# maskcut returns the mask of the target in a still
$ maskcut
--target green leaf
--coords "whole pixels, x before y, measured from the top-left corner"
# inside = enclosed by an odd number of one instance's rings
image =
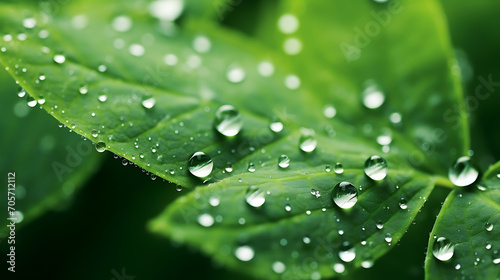
[[[481,182],[475,187],[453,190],[446,199],[434,226],[429,243],[425,266],[426,272],[426,279],[457,279],[463,276],[478,279],[498,279],[500,275],[500,237],[498,233],[500,222],[500,174],[500,161],[486,172]],[[444,237],[449,240],[454,248],[453,256],[447,261],[440,261],[434,257],[433,252],[436,246],[436,238]]]
[[[37,108],[31,108],[27,105],[28,95],[23,91],[19,91],[18,87],[6,72],[0,72],[0,82],[3,86],[0,98],[1,130],[5,132],[1,140],[0,151],[4,159],[0,163],[0,169],[4,177],[15,178],[12,182],[15,186],[8,197],[15,197],[15,205],[9,205],[22,214],[17,222],[21,222],[21,226],[34,219],[48,210],[55,209],[62,209],[71,199],[74,192],[96,171],[100,164],[101,158],[95,151],[90,141],[86,141],[74,133],[68,133],[66,129],[58,128],[57,123],[52,117],[45,112]],[[2,211],[2,220],[1,233],[6,233],[9,215],[8,211]],[[7,198],[0,202],[1,208],[7,210]],[[26,95],[22,98],[17,97],[19,92]]]
[[[451,122],[443,122],[442,111],[459,99],[460,91],[450,70],[452,64],[447,38],[442,28],[439,10],[432,1],[406,2],[408,20],[398,19],[371,43],[373,53],[386,54],[377,60],[368,56],[358,61],[359,75],[343,63],[328,56],[320,59],[329,46],[336,49],[337,42],[317,42],[310,35],[321,29],[312,18],[324,18],[312,12],[331,7],[323,2],[304,4],[311,12],[301,22],[302,41],[311,40],[311,46],[324,43],[326,48],[308,52],[304,44],[304,57],[293,60],[237,32],[226,30],[207,21],[190,18],[170,25],[168,29],[149,14],[146,5],[124,5],[115,11],[110,1],[108,7],[75,1],[62,6],[59,14],[47,17],[37,14],[34,8],[0,4],[0,30],[11,35],[13,39],[1,42],[0,60],[32,96],[45,99],[44,108],[60,121],[71,125],[72,129],[111,151],[132,161],[141,167],[170,181],[195,190],[173,204],[151,224],[152,229],[177,241],[196,246],[225,265],[265,278],[281,278],[273,270],[273,264],[280,262],[286,267],[285,271],[274,269],[289,276],[304,278],[330,277],[340,273],[338,252],[345,245],[353,246],[357,257],[345,265],[347,271],[370,264],[390,249],[401,238],[437,182],[447,183],[443,176],[450,160],[468,148],[461,134],[466,129],[462,112]],[[239,110],[244,121],[243,130],[234,138],[225,138],[214,129],[214,112],[224,104],[231,104]],[[359,202],[350,210],[339,209],[330,198],[333,187],[341,181],[349,181],[359,189]],[[204,151],[214,161],[214,170],[209,178],[201,180],[189,174],[187,163],[190,156],[197,151]],[[389,166],[387,179],[377,183],[363,174],[365,160],[375,154],[383,155]],[[356,1],[347,6],[335,7],[335,15],[352,15],[354,25],[365,24],[371,17],[367,1]],[[381,88],[386,101],[377,110],[363,107],[362,94],[368,77]],[[266,203],[256,210],[245,202],[245,194],[251,185],[263,189]],[[313,153],[301,152],[299,144],[303,131],[315,131],[317,147]],[[246,263],[233,256],[238,246],[251,246],[256,256]],[[130,30],[118,32],[113,24],[115,17],[126,14],[132,23]],[[39,24],[33,28],[24,28],[18,15],[34,17]],[[271,61],[274,70],[270,76],[258,70],[262,61]],[[268,127],[277,118],[285,125],[281,132],[273,132]],[[290,166],[284,169],[278,167],[278,158],[284,154],[290,158]],[[228,73],[245,73],[241,81],[229,81]],[[344,172],[327,171],[338,162],[343,165]],[[339,34],[354,34],[338,24],[334,25]],[[211,45],[197,45],[199,36],[206,36]],[[403,122],[390,122],[392,113],[400,113]],[[415,50],[415,40],[426,40],[426,47]],[[220,205],[215,207],[208,203],[211,196],[218,199]],[[211,223],[210,215],[216,224],[206,228],[198,223],[200,215],[205,226]],[[152,98],[156,101],[153,107],[141,105]],[[390,52],[384,42],[388,42],[398,52]],[[48,30],[49,37],[39,36],[41,30]],[[341,50],[337,49],[331,56],[341,57]],[[387,76],[381,75],[380,65],[384,65]],[[256,168],[255,172],[247,171],[250,163]],[[233,170],[225,169],[229,162]]]

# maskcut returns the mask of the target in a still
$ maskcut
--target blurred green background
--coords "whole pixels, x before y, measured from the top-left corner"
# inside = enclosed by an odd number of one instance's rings
[[[58,209],[52,209],[37,219],[20,225],[17,230],[16,241],[16,278],[0,278],[5,279],[128,279],[123,272],[138,279],[246,279],[243,272],[230,272],[212,263],[210,259],[189,248],[178,246],[161,237],[150,234],[146,228],[147,221],[159,214],[169,202],[184,194],[189,190],[178,191],[175,186],[160,179],[152,180],[138,168],[128,165],[123,167],[121,159],[114,159],[110,153],[105,153],[102,164],[96,160],[89,163],[89,173],[96,172],[77,192],[70,191],[64,204],[56,203]],[[443,7],[448,18],[452,40],[461,63],[464,79],[464,89],[471,103],[470,115],[472,147],[481,170],[485,170],[488,165],[500,159],[500,131],[497,123],[500,118],[500,87],[485,100],[478,100],[474,89],[480,84],[479,77],[500,82],[500,68],[495,63],[500,60],[500,38],[497,34],[500,18],[496,15],[500,8],[500,2],[491,0],[467,1],[442,0]],[[425,207],[400,243],[388,254],[379,260],[374,267],[368,270],[363,269],[347,277],[354,279],[424,279],[423,266],[428,236],[447,190],[436,189]],[[224,17],[224,24],[242,30],[248,34],[252,33],[251,16],[258,14],[261,1],[236,1],[230,14]],[[53,172],[49,166],[42,162],[38,168],[29,167],[36,159],[21,163],[22,169],[17,171],[19,180],[26,178],[35,179],[26,183],[31,188],[35,188],[41,177],[37,172]],[[11,109],[19,98],[2,101],[1,131],[11,133],[8,129],[10,120],[17,118]],[[0,79],[2,95],[15,96],[19,88],[2,70]],[[40,109],[30,108],[30,118],[51,118]],[[3,169],[11,169],[9,162],[12,156],[2,155]],[[32,130],[18,136],[29,139],[40,137]],[[67,134],[67,128],[59,129],[56,120],[47,125]],[[0,244],[2,256],[7,253],[7,245],[3,240]],[[33,156],[45,156],[41,153],[34,151]]]

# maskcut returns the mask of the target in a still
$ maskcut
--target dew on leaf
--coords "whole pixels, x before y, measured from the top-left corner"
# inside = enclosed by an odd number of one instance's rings
[[[206,213],[201,215],[197,218],[198,223],[204,227],[209,227],[213,225],[214,223],[214,219],[210,214]]]
[[[326,165],[325,167],[325,171],[328,172],[332,171],[331,170],[331,166],[330,165]]]
[[[444,237],[439,237],[434,243],[432,252],[435,258],[441,261],[447,261],[451,259],[454,253],[454,246],[449,240]]]
[[[81,86],[79,90],[80,94],[81,94],[83,95],[88,93],[88,89],[87,86],[82,86],[82,88]]]
[[[399,203],[399,207],[404,210],[408,209],[407,208],[407,203],[406,199],[402,198],[401,198]]]
[[[282,122],[278,120],[276,120],[270,123],[270,127],[271,131],[275,132],[277,133],[282,131],[284,127]]]
[[[149,13],[154,17],[162,21],[170,22],[175,20],[182,14],[184,7],[184,0],[159,0],[151,3],[148,7]]]
[[[340,259],[345,262],[350,262],[355,259],[356,256],[355,247],[352,247],[349,242],[344,242],[341,247],[338,254],[339,254]]]
[[[288,203],[286,206],[285,204],[285,211],[290,212],[291,211],[291,207]]]
[[[334,167],[334,172],[337,174],[342,174],[344,170],[342,164],[340,163],[336,163]]]
[[[492,260],[493,264],[499,264],[500,262],[500,252],[497,250],[495,250],[492,254]]]
[[[385,238],[384,238],[387,243],[390,243],[392,241],[392,237],[390,233],[386,233]]]
[[[370,109],[376,109],[380,107],[384,102],[385,101],[385,97],[384,93],[380,90],[377,84],[376,84],[372,81],[366,81],[366,86],[362,94],[362,99],[364,106]]]
[[[458,263],[455,267],[456,270],[459,270],[461,267],[460,263],[459,265]]]
[[[488,231],[492,231],[494,226],[492,223],[488,223],[488,221],[485,225],[485,229]]]
[[[250,186],[247,190],[245,195],[245,199],[248,205],[252,206],[253,207],[261,207],[265,202],[265,194],[264,190],[263,190],[257,186]]]
[[[105,102],[107,99],[107,95],[100,95],[99,97],[98,95],[98,100],[101,102]]]
[[[105,142],[101,141],[97,142],[95,145],[95,149],[96,147],[97,152],[104,152],[106,150],[106,146]]]
[[[36,101],[33,97],[29,96],[28,95],[27,101],[27,105],[32,108],[36,106],[37,104],[37,99]]]
[[[466,156],[458,158],[454,165],[450,167],[448,174],[449,179],[453,184],[457,186],[462,187],[468,186],[475,182],[479,175],[478,171],[472,166],[471,159]]]
[[[215,117],[215,121],[214,125],[218,132],[225,136],[234,136],[239,133],[243,125],[243,121],[242,117],[239,112],[236,108],[230,105],[223,105],[216,110]]]
[[[304,152],[309,153],[315,150],[317,145],[317,142],[314,130],[312,129],[305,128],[301,128],[300,130],[301,132],[301,136],[299,142],[299,148]]]
[[[143,103],[141,103],[144,108],[149,109],[153,108],[156,102],[155,98],[153,97],[146,99],[141,102]]]
[[[358,192],[355,186],[352,184],[348,182],[339,182],[334,188],[332,192],[332,198],[335,204],[339,207],[345,209],[349,209],[353,207],[356,203],[358,199]]]
[[[92,137],[96,138],[97,136],[98,138],[98,131],[95,129],[94,128],[91,132]]]
[[[250,162],[248,166],[248,171],[252,173],[256,171],[255,166],[255,164],[251,162]]]
[[[378,230],[382,229],[384,228],[382,227],[384,227],[382,222],[380,220],[379,223],[378,221],[376,225],[377,229],[380,229]]]
[[[209,199],[209,203],[211,206],[215,206],[214,207],[219,205],[220,203],[220,199],[216,197],[210,197]]]
[[[60,54],[56,55],[55,54],[54,58],[53,58],[56,63],[61,64],[65,62],[66,60],[65,56]]]
[[[379,181],[384,179],[386,177],[387,173],[387,163],[385,159],[377,155],[373,155],[366,160],[364,167],[364,172],[367,176],[373,180]]]
[[[278,159],[278,166],[283,169],[288,167],[290,163],[290,160],[288,156],[283,154],[284,155],[281,155]]]
[[[280,274],[284,273],[286,269],[286,267],[284,263],[279,261],[277,261],[272,264],[272,269],[275,273]]]
[[[231,163],[228,162],[226,165],[225,170],[226,172],[231,173],[233,171],[233,167]]]
[[[213,162],[211,157],[202,152],[196,152],[189,158],[188,163],[188,169],[191,174],[199,178],[204,178],[210,175],[212,171],[213,167]]]
[[[489,241],[485,242],[487,243],[485,247],[487,250],[490,250],[492,247],[491,243]]]
[[[249,261],[252,259],[253,259],[255,253],[252,247],[248,246],[240,246],[235,250],[235,254],[236,258],[242,261]]]

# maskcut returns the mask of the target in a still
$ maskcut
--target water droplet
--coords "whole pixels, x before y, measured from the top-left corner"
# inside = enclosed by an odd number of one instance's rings
[[[219,205],[220,203],[220,199],[216,197],[210,197],[209,199],[209,203],[210,205],[215,207]]]
[[[399,207],[404,210],[408,209],[407,208],[407,203],[406,199],[402,198],[401,198],[399,203]]]
[[[336,163],[334,168],[334,172],[338,174],[342,174],[344,170],[342,164],[340,163]]]
[[[147,109],[152,109],[150,108],[154,107],[156,101],[154,97],[153,97],[146,99],[142,101],[142,106]]]
[[[393,124],[397,124],[401,123],[402,119],[402,117],[400,113],[395,112],[390,115],[390,120]]]
[[[367,176],[373,180],[379,181],[382,180],[386,177],[387,173],[387,163],[385,159],[377,155],[373,155],[366,160],[364,167],[364,171]]]
[[[261,207],[265,202],[265,191],[260,188],[256,186],[251,186],[247,189],[245,197],[247,204],[248,204],[253,207]]]
[[[255,253],[252,247],[248,246],[240,246],[242,247],[238,247],[235,251],[235,257],[242,261],[249,261],[252,259],[253,259]]]
[[[386,234],[385,238],[384,238],[387,243],[390,243],[392,241],[392,237],[390,233],[386,233]]]
[[[23,26],[28,29],[31,29],[35,27],[36,25],[36,20],[33,18],[27,18],[23,20]]]
[[[499,264],[500,262],[500,254],[498,250],[495,250],[492,254],[492,260],[493,264]]]
[[[212,171],[213,167],[213,162],[211,158],[209,156],[202,152],[196,152],[189,158],[188,163],[188,169],[191,174],[199,178],[204,178],[208,176],[209,176]]]
[[[344,242],[341,247],[339,252],[339,256],[342,261],[346,262],[350,262],[355,259],[356,256],[355,247],[353,247],[348,243],[350,242]]]
[[[290,212],[291,211],[291,207],[288,203],[286,206],[285,204],[285,211]]]
[[[277,133],[282,131],[284,127],[282,122],[281,122],[277,120],[278,121],[275,121],[271,122],[270,127],[270,128],[272,131]]]
[[[344,272],[345,271],[345,267],[344,265],[340,263],[337,263],[333,265],[333,269],[335,272],[340,274]]]
[[[330,165],[326,165],[325,167],[325,171],[328,172],[332,171],[331,170],[331,166]]]
[[[459,270],[461,267],[460,263],[459,265],[458,263],[455,267],[456,270]]]
[[[246,75],[245,71],[240,67],[238,66],[233,66],[230,66],[226,75],[226,79],[227,78],[229,82],[236,83],[242,82],[244,79]]]
[[[323,113],[325,117],[330,119],[334,117],[336,114],[336,109],[331,105],[329,105],[324,108]]]
[[[255,164],[251,162],[250,162],[248,166],[248,171],[252,173],[256,171],[255,166]]]
[[[97,68],[99,72],[105,72],[107,69],[108,68],[104,65],[99,65]]]
[[[281,155],[278,160],[278,164],[280,168],[284,168],[283,169],[288,167],[290,163],[290,160],[288,156],[286,155]]]
[[[377,84],[376,84],[372,81],[367,81],[366,83],[367,85],[364,90],[362,94],[362,97],[364,106],[370,109],[376,109],[380,107],[384,102],[385,101],[385,97],[384,93],[380,90]]]
[[[211,43],[209,39],[207,37],[203,36],[198,36],[194,39],[193,44],[193,48],[196,52],[201,53],[206,53],[210,51],[211,47]]]
[[[279,18],[278,23],[278,27],[280,31],[286,34],[290,34],[295,32],[298,28],[299,26],[299,22],[295,15],[291,14],[284,14]]]
[[[447,261],[451,259],[454,253],[454,247],[449,240],[443,237],[439,237],[434,243],[432,252],[435,258],[441,261]]]
[[[485,242],[487,243],[485,247],[487,250],[490,250],[492,247],[491,243],[489,241]]]
[[[200,215],[197,220],[199,224],[205,227],[209,227],[213,225],[214,223],[214,218],[209,214],[205,213],[205,214]]]
[[[379,223],[378,221],[376,225],[377,229],[380,229],[378,230],[382,229],[384,228],[382,227],[384,227],[382,222],[380,220]]]
[[[301,131],[301,135],[300,139],[299,144],[300,149],[304,152],[309,153],[315,150],[316,146],[317,146],[317,142],[314,130],[313,129],[301,128],[300,131]]]
[[[492,231],[494,226],[492,223],[486,223],[485,225],[485,229],[488,231]]]
[[[317,198],[321,197],[321,195],[319,191],[320,190],[312,189],[311,190],[311,195],[315,196]]]
[[[175,20],[181,15],[184,8],[184,0],[159,0],[151,3],[148,8],[150,14],[154,17],[160,20],[170,22]]]
[[[140,44],[131,44],[129,48],[129,53],[134,56],[138,57],[143,56],[145,52],[145,47]]]
[[[340,208],[347,209],[352,208],[356,203],[358,199],[358,192],[355,186],[348,182],[339,182],[334,188],[332,192],[332,198],[336,205],[340,207]]]
[[[310,238],[306,236],[304,237],[303,238],[303,243],[306,244],[310,244],[311,242]]]
[[[227,136],[234,136],[239,133],[243,125],[243,120],[238,110],[234,107],[230,105],[223,105],[216,110],[215,117],[215,127],[222,135]]]
[[[264,77],[268,77],[274,74],[274,66],[271,62],[267,61],[263,61],[258,65],[258,69],[257,69],[259,74]]]
[[[477,170],[472,166],[471,159],[466,156],[459,158],[452,167],[450,167],[448,175],[450,180],[454,185],[462,187],[470,185],[475,182],[479,174]]]
[[[105,142],[101,141],[100,141],[96,143],[95,146],[96,150],[99,152],[104,152],[106,150],[106,146]]]
[[[98,138],[98,131],[95,129],[94,128],[91,132],[92,137],[96,138],[97,136]]]
[[[56,63],[60,64],[64,63],[66,59],[64,55],[63,55],[57,54],[59,55],[55,55],[54,58],[53,58]]]
[[[232,164],[228,162],[225,168],[225,171],[229,173],[231,173],[233,170]]]
[[[107,96],[105,95],[100,95],[99,97],[98,95],[98,100],[101,102],[105,102],[107,100]]]
[[[275,273],[280,274],[284,273],[286,269],[286,268],[285,264],[279,261],[277,261],[272,264],[272,269]]]
[[[295,55],[301,52],[302,48],[302,42],[297,38],[293,37],[285,40],[283,46],[284,52],[289,55]]]
[[[86,94],[88,93],[88,89],[87,86],[82,86],[79,90],[80,94]]]
[[[120,32],[126,32],[130,30],[132,26],[132,20],[127,16],[118,16],[112,20],[111,25],[114,30]]]

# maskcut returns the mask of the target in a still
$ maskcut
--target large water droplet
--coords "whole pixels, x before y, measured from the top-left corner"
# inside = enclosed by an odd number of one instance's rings
[[[450,180],[454,185],[462,187],[471,185],[477,179],[479,174],[477,170],[472,166],[470,157],[465,156],[459,158],[452,167],[450,167],[448,175]]]
[[[434,243],[432,252],[435,258],[441,261],[447,261],[451,259],[454,253],[454,247],[449,240],[443,237],[439,237]]]
[[[288,156],[286,155],[281,155],[278,160],[278,166],[281,168],[287,168],[289,166],[290,162],[290,160]]]
[[[339,256],[342,261],[346,262],[350,262],[355,259],[356,256],[355,247],[353,247],[348,243],[350,242],[344,242],[341,247],[339,252]]]
[[[377,155],[373,155],[367,159],[365,163],[364,170],[365,174],[370,178],[377,181],[382,180],[386,177],[387,173],[387,163],[385,159]]]
[[[235,257],[242,261],[249,261],[252,259],[253,259],[255,253],[252,247],[248,246],[239,246],[235,251]]]
[[[358,199],[358,192],[355,186],[352,184],[348,182],[339,182],[334,188],[332,194],[332,198],[335,204],[341,208],[346,209],[352,208],[356,203]]]
[[[209,214],[206,213],[201,215],[197,218],[199,224],[205,227],[209,227],[213,225],[214,223],[214,218]]]
[[[202,152],[196,152],[189,158],[188,163],[188,169],[191,174],[199,178],[204,178],[208,176],[209,176],[212,171],[213,167],[213,162],[211,158],[209,156]]]
[[[364,106],[370,109],[376,109],[380,107],[384,102],[385,101],[385,97],[384,93],[380,90],[377,84],[376,84],[372,81],[367,81],[367,85],[362,94],[362,98]]]
[[[302,151],[308,153],[314,151],[317,145],[317,142],[314,130],[313,129],[301,128],[301,136],[299,142],[299,146]]]
[[[234,136],[239,133],[243,125],[243,120],[240,114],[236,108],[230,105],[223,105],[216,110],[215,117],[215,127],[222,135],[227,136]]]
[[[251,186],[247,189],[245,197],[247,204],[248,204],[253,207],[261,207],[265,202],[265,194],[264,190],[263,190],[257,186]]]
[[[106,150],[106,146],[105,142],[101,141],[100,141],[96,143],[95,146],[96,150],[99,152],[104,152]]]

